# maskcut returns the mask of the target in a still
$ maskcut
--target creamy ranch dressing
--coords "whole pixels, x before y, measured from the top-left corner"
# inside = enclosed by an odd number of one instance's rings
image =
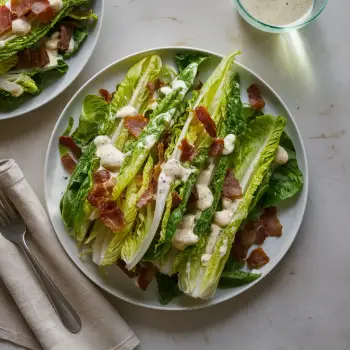
[[[241,0],[242,5],[251,16],[260,21],[269,25],[284,26],[295,24],[304,20],[309,16],[313,8],[313,0]]]

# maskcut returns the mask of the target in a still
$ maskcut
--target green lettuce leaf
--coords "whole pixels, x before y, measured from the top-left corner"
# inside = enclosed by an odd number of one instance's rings
[[[244,285],[249,283],[259,278],[262,275],[259,273],[254,273],[242,271],[241,268],[245,265],[234,260],[232,256],[229,256],[220,278],[218,287],[223,289],[236,287]]]
[[[176,297],[180,296],[182,293],[179,289],[177,283],[177,279],[175,276],[171,277],[167,275],[157,272],[156,278],[158,287],[158,299],[161,304],[164,305],[168,304],[170,302]]]
[[[79,120],[79,124],[73,133],[72,136],[76,144],[80,146],[84,146],[90,142],[98,135],[104,135],[114,121],[110,116],[109,111],[109,106],[105,99],[99,96],[93,95],[87,95],[83,102],[82,111]]]
[[[175,54],[175,60],[177,67],[179,71],[180,72],[186,68],[186,67],[192,63],[195,63],[199,65],[201,63],[208,57],[201,54],[195,53],[190,53],[185,52],[181,53]]]
[[[22,95],[22,94],[26,92],[31,94],[35,94],[39,92],[39,89],[35,82],[29,75],[18,73],[9,73],[4,75],[0,76],[0,93],[3,91],[8,93],[14,97],[18,97]]]
[[[206,299],[214,294],[226,262],[229,256],[231,248],[235,235],[243,220],[247,217],[254,194],[268,171],[276,153],[282,131],[285,126],[285,119],[282,117],[273,117],[269,115],[265,115],[256,118],[247,125],[247,130],[238,140],[233,156],[233,164],[235,164],[235,174],[241,185],[243,193],[243,197],[234,202],[233,214],[233,218],[231,222],[226,228],[222,229],[217,238],[214,250],[207,264],[202,266],[201,257],[204,253],[209,236],[205,236],[198,242],[194,253],[190,255],[189,259],[179,272],[179,286],[182,291],[194,297]]]
[[[16,54],[0,61],[0,75],[4,74],[12,68],[15,67],[18,61],[18,57]]]

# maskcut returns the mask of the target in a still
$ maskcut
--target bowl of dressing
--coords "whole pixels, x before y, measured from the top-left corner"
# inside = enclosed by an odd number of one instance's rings
[[[327,4],[328,0],[234,0],[238,11],[243,18],[250,24],[259,29],[267,32],[278,33],[286,32],[304,27],[318,17]]]

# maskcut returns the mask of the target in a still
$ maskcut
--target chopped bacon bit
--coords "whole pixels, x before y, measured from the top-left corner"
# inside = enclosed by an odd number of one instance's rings
[[[5,6],[0,6],[0,34],[1,34],[5,32],[10,29],[11,29],[11,22],[12,24],[11,15],[11,11]]]
[[[209,151],[209,155],[214,157],[217,156],[222,155],[224,148],[224,139],[220,138],[215,138],[217,139],[214,139],[210,147]]]
[[[130,271],[126,268],[126,264],[123,260],[119,259],[116,263],[117,266],[130,278],[136,277],[138,274],[138,265],[137,265],[135,270],[134,271]]]
[[[281,237],[282,233],[282,229],[283,227],[277,217],[277,208],[275,207],[271,207],[269,208],[265,208],[263,213],[260,217],[260,219],[266,231],[267,231],[269,236]]]
[[[64,146],[68,147],[73,154],[78,160],[81,155],[81,150],[76,144],[71,136],[60,136],[59,140],[59,144]]]
[[[149,82],[147,83],[147,87],[151,96],[153,96],[155,92],[155,91],[160,89],[160,87],[164,86],[163,82],[158,78],[153,81],[154,82]]]
[[[251,252],[250,256],[246,259],[249,268],[252,269],[258,269],[267,264],[270,260],[269,258],[261,247],[258,247]]]
[[[243,245],[247,250],[255,243],[256,239],[256,234],[257,230],[260,226],[261,225],[259,221],[249,221],[245,226],[241,234],[242,243]]]
[[[113,98],[111,93],[109,93],[109,91],[105,89],[101,89],[100,88],[99,93],[105,100],[108,104],[111,103],[112,99]]]
[[[52,7],[51,8],[49,0],[31,0],[31,10],[32,12],[41,23],[47,23],[51,21],[55,14]]]
[[[242,231],[238,231],[236,234],[236,236],[233,244],[231,250],[231,254],[236,261],[240,262],[244,262],[245,259],[247,254],[247,248],[243,245],[242,240]]]
[[[18,55],[18,62],[16,68],[19,69],[36,68],[43,67],[50,62],[50,60],[47,51],[43,48],[36,49],[32,48],[25,48],[25,49],[19,52]]]
[[[65,169],[68,173],[72,174],[77,164],[76,164],[75,160],[71,157],[69,153],[66,154],[65,154],[61,157],[61,161]]]
[[[200,80],[199,80],[197,85],[194,89],[195,91],[199,91],[202,87],[203,86],[203,82]]]
[[[110,172],[104,169],[102,169],[95,172],[94,172],[93,176],[94,184],[101,184],[107,182],[111,177]]]
[[[99,204],[99,208],[101,213],[100,218],[103,223],[115,233],[116,232],[120,231],[125,225],[125,219],[122,211],[118,208],[117,209],[116,202],[114,201],[100,201]]]
[[[233,170],[232,169],[228,169],[226,173],[226,174],[223,185],[223,197],[231,199],[231,200],[236,199],[242,198],[242,190],[238,180],[236,178]]]
[[[156,268],[153,264],[149,262],[141,263],[139,275],[137,283],[138,287],[145,291],[154,278],[156,274]]]
[[[210,136],[214,138],[216,138],[217,137],[216,128],[215,122],[214,122],[206,108],[203,106],[197,106],[194,111],[199,121],[203,124],[205,129]]]
[[[60,25],[60,29],[59,40],[57,48],[58,48],[58,52],[62,53],[66,51],[69,48],[69,44],[71,39],[73,35],[73,28],[72,26],[64,25]]]
[[[269,236],[269,232],[266,230],[264,226],[260,224],[259,228],[257,229],[256,234],[255,244],[260,245],[262,245],[267,237]]]
[[[11,11],[17,15],[19,17],[21,17],[27,14],[31,9],[31,0],[11,0]]]
[[[139,137],[141,133],[148,123],[150,119],[143,117],[145,116],[138,114],[140,115],[132,116],[127,116],[124,120],[124,124],[127,129],[128,129],[129,133],[135,137]]]
[[[185,138],[186,139],[182,139],[181,144],[179,147],[182,151],[180,159],[182,161],[190,161],[194,159],[197,153],[197,152],[194,146],[188,142],[189,141]]]
[[[265,105],[265,103],[262,97],[261,92],[257,85],[256,84],[252,84],[247,90],[248,94],[249,102],[252,108],[258,110],[262,109]]]
[[[173,191],[172,194],[172,203],[171,208],[174,209],[178,207],[181,203],[182,202],[182,198],[178,193],[177,191]]]
[[[153,200],[154,200],[154,189],[152,185],[150,184],[148,188],[143,192],[139,199],[137,203],[137,208],[141,208]]]

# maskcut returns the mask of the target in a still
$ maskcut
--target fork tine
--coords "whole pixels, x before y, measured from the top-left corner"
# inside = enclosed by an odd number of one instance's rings
[[[17,216],[17,211],[13,205],[4,193],[0,190],[0,213],[2,217],[2,221],[9,222]]]

